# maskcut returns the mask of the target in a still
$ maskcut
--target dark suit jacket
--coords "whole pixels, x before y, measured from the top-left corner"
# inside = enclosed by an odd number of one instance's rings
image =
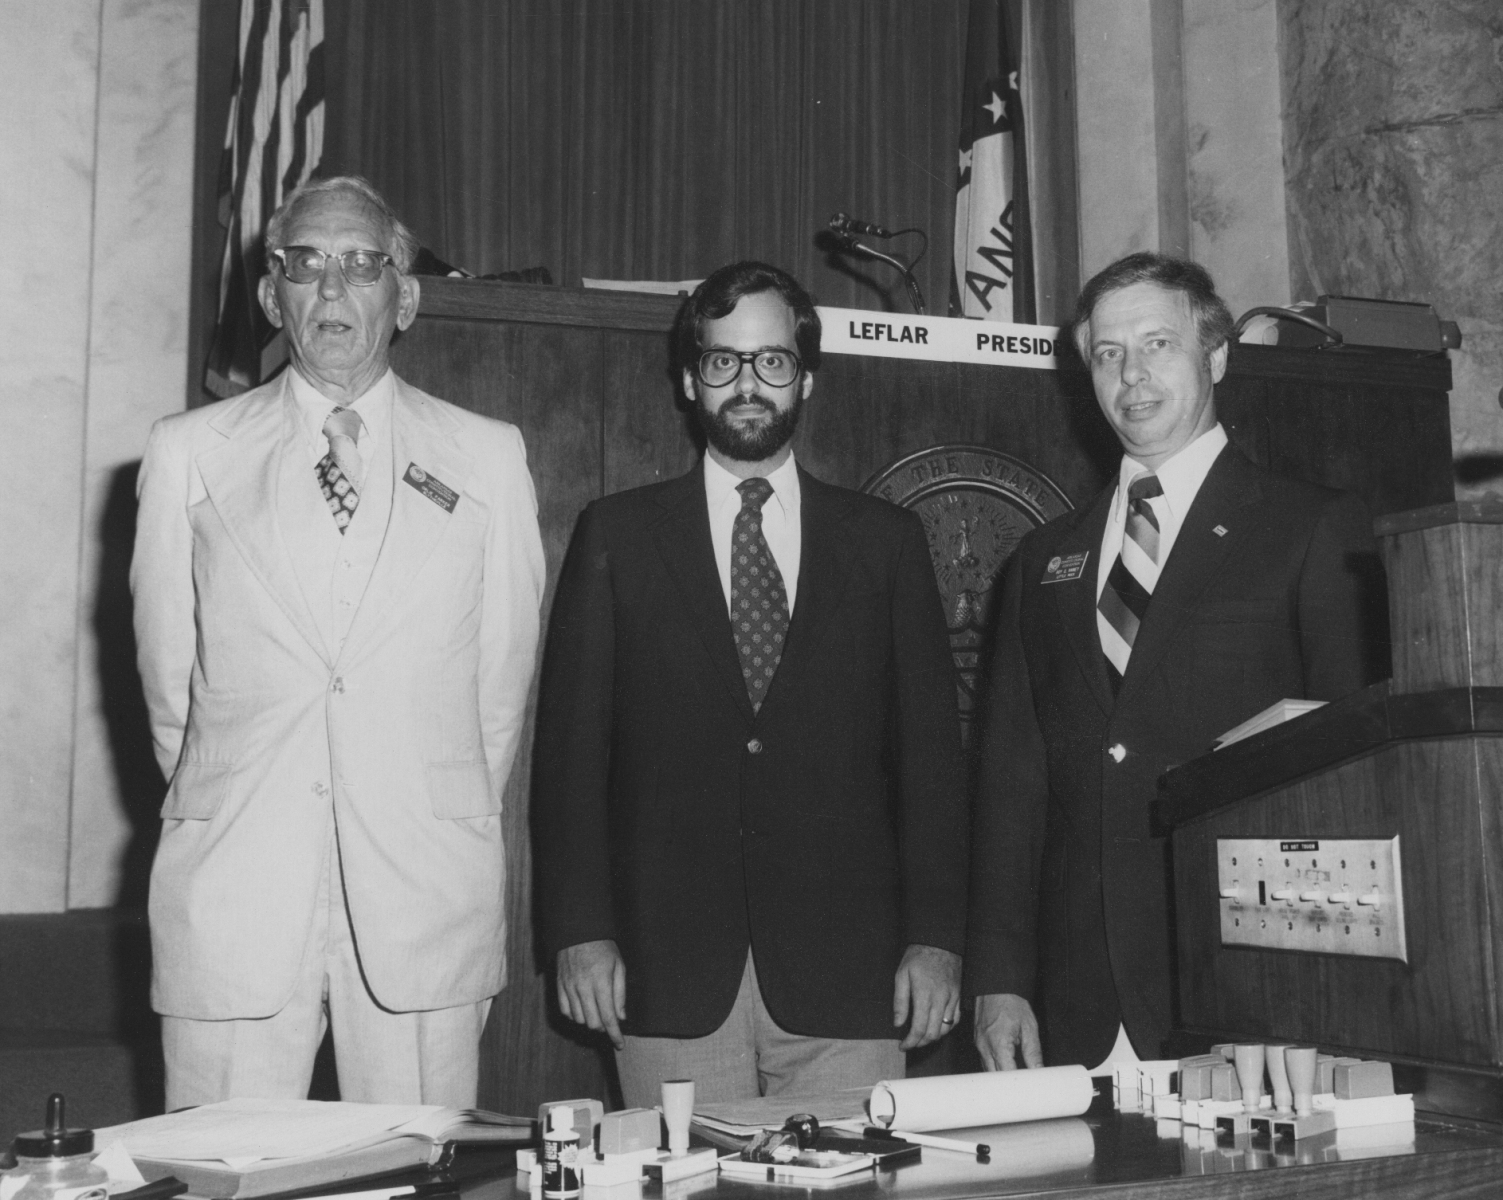
[[[582,513],[563,568],[550,620],[538,711],[533,812],[539,931],[549,961],[564,946],[615,938],[626,963],[629,1030],[640,1035],[698,1037],[716,1029],[732,1007],[749,946],[754,949],[761,991],[773,1018],[791,1033],[844,1038],[892,1037],[893,974],[907,943],[963,949],[968,809],[960,760],[955,676],[931,561],[919,518],[885,501],[822,483],[801,470],[802,556],[795,605],[782,660],[759,713],[754,716],[741,674],[712,547],[701,468],[678,479],[602,498]]]
[[[1041,1015],[1047,1061],[1097,1063],[1111,1050],[1120,1016],[1140,1052],[1152,1058],[1172,1025],[1176,1001],[1169,845],[1150,829],[1150,804],[1164,770],[1211,750],[1214,738],[1282,698],[1335,699],[1387,675],[1386,599],[1366,508],[1351,494],[1271,476],[1229,445],[1218,457],[1190,508],[1156,587],[1115,701],[1110,688],[1095,616],[1097,561],[1115,482],[1091,506],[1059,518],[1023,539],[1005,572],[991,672],[974,828],[967,991],[1031,997]],[[1043,583],[1052,558],[1088,552],[1084,573],[1073,581]]]

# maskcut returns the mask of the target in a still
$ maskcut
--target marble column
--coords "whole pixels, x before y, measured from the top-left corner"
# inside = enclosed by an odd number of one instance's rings
[[[0,224],[8,233],[0,303],[0,690],[0,912],[49,911],[114,902],[129,826],[101,712],[98,646],[101,563],[128,559],[129,521],[104,522],[112,486],[139,456],[152,418],[185,407],[192,142],[197,5],[175,0],[10,0],[0,7],[0,76],[7,135],[0,139]]]
[[[139,901],[157,828],[162,783],[152,755],[135,666],[126,574],[133,532],[135,471],[152,421],[186,407],[197,54],[198,5],[175,0],[104,0],[101,19],[97,154],[95,168],[89,370],[83,467],[83,542],[77,627],[78,661],[67,904],[70,908],[106,906],[122,898]]]
[[[1145,248],[1192,257],[1209,268],[1235,314],[1255,306],[1289,302],[1280,122],[1279,59],[1275,0],[1073,0],[1082,279],[1125,254]]]
[[[1296,299],[1312,299],[1322,293],[1429,302],[1463,329],[1463,346],[1453,353],[1452,426],[1460,497],[1503,490],[1503,413],[1499,409],[1503,367],[1503,89],[1503,9],[1496,0],[1451,0],[1443,5],[1411,0],[1374,4],[1367,0],[1280,0],[1288,217],[1291,230],[1291,280]]]
[[[7,229],[7,249],[0,262],[0,515],[0,748],[0,912],[61,910],[66,899],[81,524],[84,427],[88,369],[99,0],[33,0],[0,6],[0,76],[7,135],[0,139],[0,227]]]

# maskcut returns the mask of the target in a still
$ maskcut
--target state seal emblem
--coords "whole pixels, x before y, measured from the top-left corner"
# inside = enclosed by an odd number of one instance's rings
[[[981,670],[985,663],[992,599],[1003,566],[1026,533],[1072,508],[1068,498],[1050,479],[1010,455],[981,446],[949,445],[923,450],[896,461],[875,474],[861,489],[917,512],[923,522],[947,620],[958,683],[963,738],[969,744]]]

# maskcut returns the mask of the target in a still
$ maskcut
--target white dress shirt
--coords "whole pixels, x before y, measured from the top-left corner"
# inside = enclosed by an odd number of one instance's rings
[[[794,456],[790,453],[788,459],[766,478],[774,490],[762,506],[762,528],[764,537],[782,576],[791,618],[794,607],[801,554],[801,494]],[[713,548],[729,616],[731,601],[731,548],[735,519],[742,506],[742,497],[735,487],[743,481],[706,454],[703,461],[705,485]]]
[[[1098,564],[1097,595],[1099,600],[1112,566],[1121,551],[1128,505],[1128,488],[1133,480],[1146,473],[1157,474],[1164,495],[1149,501],[1159,522],[1159,548],[1158,563],[1161,568],[1166,564],[1186,515],[1215,460],[1228,443],[1228,437],[1220,422],[1162,464],[1155,472],[1129,456],[1124,455],[1119,472],[1119,479],[1103,537]]]
[[[305,562],[301,583],[329,648],[343,645],[381,551],[393,501],[394,482],[392,432],[395,391],[394,374],[388,369],[376,383],[347,407],[360,414],[363,428],[357,442],[363,478],[353,483],[361,501],[343,536],[327,537],[334,521],[316,518],[317,530],[330,549],[326,555],[315,555]],[[336,404],[317,390],[291,366],[288,375],[311,462],[315,465],[331,448],[322,427]],[[284,529],[284,538],[306,536]],[[318,563],[316,576],[310,573],[314,562]],[[310,468],[308,480],[316,478]]]
[[[316,465],[331,448],[322,428],[330,414],[336,407],[350,408],[361,416],[363,428],[357,443],[364,471],[368,473],[372,462],[377,460],[384,449],[390,457],[390,432],[394,394],[394,374],[389,368],[372,386],[351,404],[341,406],[322,394],[290,365],[288,371],[292,392],[302,418],[311,462]],[[363,479],[352,482],[358,492],[362,490]]]

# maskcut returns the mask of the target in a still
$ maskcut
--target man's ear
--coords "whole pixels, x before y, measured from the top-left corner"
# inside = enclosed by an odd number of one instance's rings
[[[697,404],[698,398],[695,389],[693,372],[687,367],[682,370],[682,386],[684,394],[691,404]]]
[[[283,321],[272,275],[268,273],[261,278],[258,285],[258,295],[262,308],[271,324],[278,329],[283,328]]]
[[[1213,384],[1220,382],[1225,374],[1229,355],[1229,341],[1224,341],[1219,348],[1213,351],[1209,359],[1210,368]]]
[[[812,390],[814,382],[814,378],[813,373],[806,369],[802,372],[801,387],[801,399],[807,400]]]
[[[406,330],[414,321],[418,313],[420,297],[420,283],[416,277],[403,275],[399,277],[399,301],[395,326],[399,330]]]

